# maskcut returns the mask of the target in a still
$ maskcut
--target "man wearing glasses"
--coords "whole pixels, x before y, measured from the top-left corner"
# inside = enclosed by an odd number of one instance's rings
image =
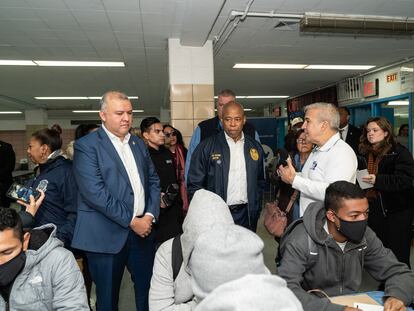
[[[357,161],[356,155],[350,146],[340,138],[338,131],[339,125],[339,114],[337,109],[334,105],[327,103],[315,103],[305,107],[305,120],[302,126],[309,142],[316,145],[306,162],[301,173],[297,173],[294,168],[290,159],[287,161],[288,165],[284,167],[280,166],[278,170],[281,177],[284,182],[292,185],[292,187],[301,192],[300,201],[300,216],[302,216],[309,204],[318,201],[323,202],[325,195],[325,191],[329,184],[339,180],[343,180],[355,183],[356,179]]]

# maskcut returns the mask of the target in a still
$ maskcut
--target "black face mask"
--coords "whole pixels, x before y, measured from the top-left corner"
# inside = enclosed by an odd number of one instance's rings
[[[17,276],[21,271],[24,267],[26,259],[26,255],[25,254],[22,250],[17,256],[5,263],[1,265],[0,266],[0,286],[4,286],[8,285],[14,281]]]
[[[347,221],[340,218],[336,215],[340,222],[340,226],[337,229],[340,233],[350,240],[354,242],[360,242],[364,236],[366,229],[368,221],[368,219],[363,220],[359,221]]]

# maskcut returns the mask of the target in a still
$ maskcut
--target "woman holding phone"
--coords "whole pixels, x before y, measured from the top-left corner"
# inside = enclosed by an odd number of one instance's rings
[[[57,227],[57,237],[64,242],[66,248],[70,248],[72,238],[76,219],[77,202],[76,193],[76,184],[72,172],[72,165],[71,161],[64,158],[61,151],[62,143],[61,135],[62,130],[57,124],[49,128],[42,129],[33,133],[29,141],[27,152],[29,157],[33,163],[37,165],[35,169],[35,177],[27,182],[26,186],[41,190],[45,192],[45,197],[42,204],[34,217],[35,221],[35,226],[40,226],[49,223],[54,223]]]

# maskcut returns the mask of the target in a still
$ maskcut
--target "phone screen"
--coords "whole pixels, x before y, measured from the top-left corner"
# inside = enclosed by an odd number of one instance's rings
[[[35,200],[39,198],[40,194],[40,192],[30,187],[26,187],[22,185],[17,183],[13,183],[9,189],[7,193],[7,196],[13,199],[17,200],[21,200],[27,203],[31,202],[30,201],[30,195],[34,196]]]

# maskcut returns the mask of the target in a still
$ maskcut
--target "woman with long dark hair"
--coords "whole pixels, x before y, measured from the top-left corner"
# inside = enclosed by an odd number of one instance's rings
[[[188,209],[189,204],[188,195],[186,190],[185,177],[185,162],[187,154],[187,150],[184,144],[183,138],[180,131],[168,124],[163,126],[163,130],[165,137],[165,145],[171,153],[174,160],[174,164],[176,171],[176,175],[180,188],[180,194],[183,205],[183,210],[184,216]]]
[[[393,135],[392,127],[388,120],[383,117],[375,117],[367,120],[364,127],[359,148],[360,153],[365,159],[365,163],[369,174],[361,179],[374,186],[366,191],[369,202],[369,225],[375,232],[382,241],[384,245],[392,250],[399,261],[403,262],[410,266],[411,226],[414,217],[413,192],[414,170],[414,162],[412,156],[406,148],[397,143]]]

